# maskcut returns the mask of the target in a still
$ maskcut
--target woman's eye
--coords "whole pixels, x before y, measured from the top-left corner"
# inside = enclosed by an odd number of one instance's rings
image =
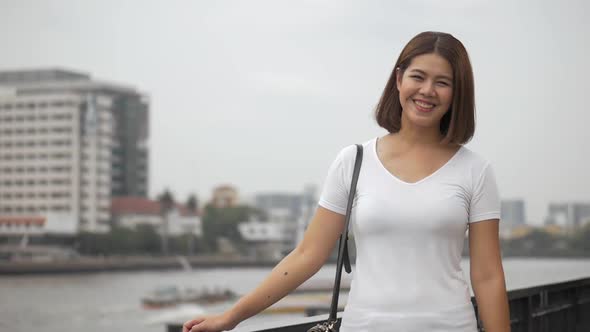
[[[450,84],[446,82],[442,81],[436,83],[439,85],[444,86],[450,86]]]
[[[422,77],[417,75],[411,75],[410,77],[415,79],[418,80],[422,80]]]

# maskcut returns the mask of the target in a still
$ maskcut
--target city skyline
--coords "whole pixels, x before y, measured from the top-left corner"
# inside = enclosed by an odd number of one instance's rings
[[[466,145],[492,162],[503,199],[524,199],[528,221],[541,226],[551,202],[590,201],[589,154],[582,142],[590,142],[590,115],[585,111],[584,80],[590,73],[590,45],[582,38],[590,29],[584,15],[590,8],[585,1],[570,1],[567,6],[556,1],[484,1],[443,3],[425,0],[395,3],[322,1],[293,3],[265,1],[243,3],[223,0],[214,4],[174,2],[145,4],[141,2],[102,3],[2,1],[0,34],[5,47],[0,70],[51,68],[58,67],[86,72],[101,80],[129,83],[150,96],[150,197],[169,188],[180,201],[194,191],[204,203],[215,186],[231,183],[246,197],[261,192],[301,192],[306,184],[317,184],[319,191],[331,161],[342,147],[385,134],[372,120],[372,113],[401,48],[416,33],[426,30],[448,31],[460,39],[469,51],[475,72],[478,127],[473,141]]]

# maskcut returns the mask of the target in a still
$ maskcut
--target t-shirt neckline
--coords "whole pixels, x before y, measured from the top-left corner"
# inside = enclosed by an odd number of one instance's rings
[[[394,174],[387,169],[382,162],[379,157],[376,150],[377,144],[379,137],[374,137],[372,147],[374,157],[377,163],[383,171],[387,173],[390,177],[399,182],[406,185],[412,186],[420,184],[425,181],[435,176],[448,166],[461,153],[464,148],[461,144],[461,146],[448,161],[432,173],[421,179],[415,182],[407,182],[399,178]]]

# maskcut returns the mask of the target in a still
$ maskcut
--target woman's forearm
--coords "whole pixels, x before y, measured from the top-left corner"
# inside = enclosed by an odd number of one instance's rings
[[[316,273],[322,267],[324,260],[296,249],[288,255],[274,268],[266,279],[254,290],[240,299],[228,312],[231,319],[236,325],[248,318],[255,315],[273,304],[288,294]]]
[[[479,315],[483,323],[486,332],[510,332],[510,326],[509,308],[504,276],[478,281],[472,281],[472,285],[475,294]]]

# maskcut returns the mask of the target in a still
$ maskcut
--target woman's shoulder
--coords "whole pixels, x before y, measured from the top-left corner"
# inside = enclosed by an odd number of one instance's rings
[[[348,161],[352,161],[356,158],[357,148],[356,149],[357,144],[362,145],[363,149],[363,154],[366,154],[370,152],[373,146],[373,144],[376,138],[372,138],[363,142],[347,145],[341,148],[337,156],[337,160],[344,161],[344,162]]]
[[[490,167],[491,163],[489,159],[480,153],[473,150],[463,145],[461,148],[461,152],[458,159],[462,165],[472,171],[470,173],[477,175],[481,174],[486,168]]]

